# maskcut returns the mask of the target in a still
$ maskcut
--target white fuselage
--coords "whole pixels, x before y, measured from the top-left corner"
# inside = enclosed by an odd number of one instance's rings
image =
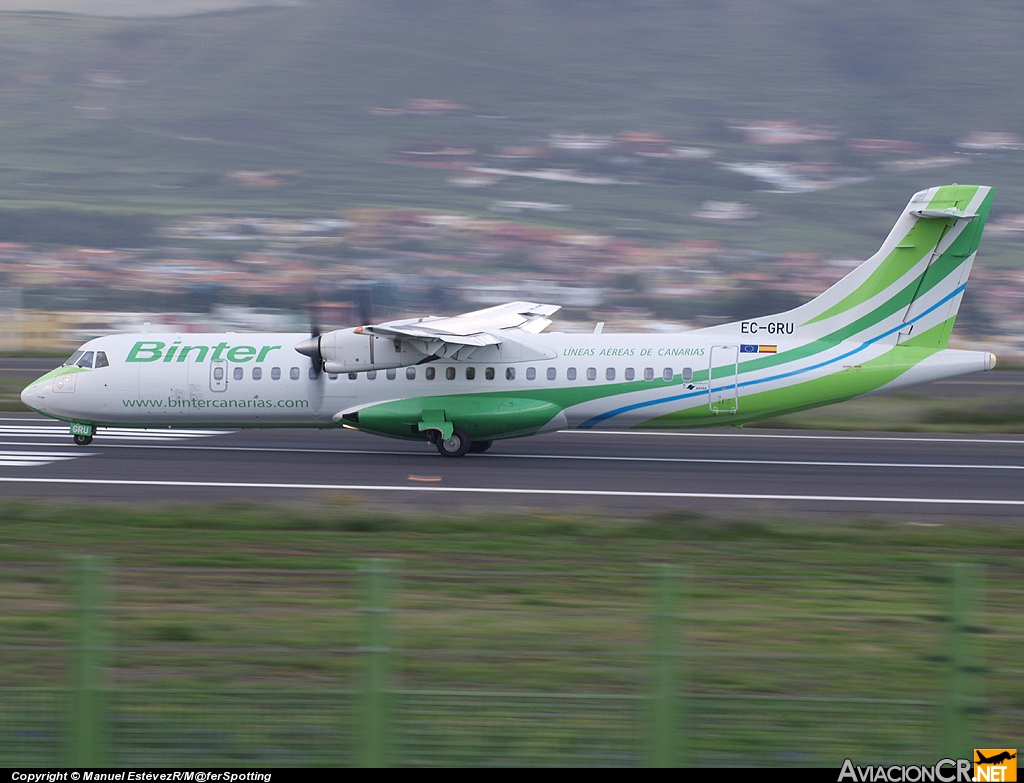
[[[376,372],[330,374],[313,372],[311,360],[293,349],[309,335],[299,333],[201,334],[127,334],[97,338],[82,346],[82,351],[104,351],[110,366],[88,369],[64,367],[29,386],[21,396],[27,405],[47,415],[67,420],[130,427],[205,426],[213,427],[340,426],[343,414],[386,402],[441,397],[505,396],[513,399],[550,396],[562,411],[540,430],[569,427],[625,428],[686,409],[694,415],[683,426],[722,424],[745,418],[744,398],[759,392],[783,389],[838,372],[854,372],[892,347],[838,343],[803,370],[781,372],[781,367],[745,372],[742,365],[751,359],[782,355],[799,341],[783,335],[772,335],[772,345],[746,343],[746,334],[732,339],[697,332],[674,334],[579,334],[547,333],[531,336],[529,360],[478,363],[446,360]],[[881,376],[871,389],[857,387],[835,399],[988,369],[990,354],[946,350],[898,375]],[[709,367],[718,367],[709,383]],[[740,376],[727,370],[735,364]]]

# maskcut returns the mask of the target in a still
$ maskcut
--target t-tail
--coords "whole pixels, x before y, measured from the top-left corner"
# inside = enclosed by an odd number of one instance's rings
[[[929,349],[946,349],[996,189],[973,185],[949,185],[919,191],[910,200],[880,249],[868,260],[814,300],[770,320],[793,323],[801,337],[839,342],[851,340],[892,345],[907,344]]]
[[[992,187],[972,185],[948,185],[920,191],[912,197],[882,245],[874,255],[814,300],[786,312],[709,328],[705,331],[724,341],[740,340],[742,350],[752,351],[750,360],[739,360],[757,374],[766,363],[758,354],[786,350],[792,358],[787,377],[816,377],[849,370],[857,372],[859,381],[836,385],[817,396],[806,394],[806,403],[823,404],[858,394],[875,393],[994,368],[995,356],[989,352],[956,350],[947,348],[995,191]],[[763,346],[761,341],[779,344]]]

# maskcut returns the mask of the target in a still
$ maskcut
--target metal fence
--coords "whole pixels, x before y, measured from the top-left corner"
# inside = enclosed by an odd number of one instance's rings
[[[986,669],[979,654],[980,574],[968,567],[912,566],[898,572],[837,575],[829,581],[733,574],[702,575],[662,566],[608,580],[589,573],[496,574],[485,569],[402,571],[383,561],[368,561],[355,571],[335,572],[114,568],[88,557],[74,570],[9,566],[0,570],[0,677],[0,765],[318,765],[457,764],[664,765],[679,764],[838,765],[846,755],[874,763],[967,755],[977,733],[1023,724],[1020,700],[982,701],[1021,673]],[[724,605],[716,597],[743,587],[753,596],[740,606]],[[555,578],[568,587],[534,597],[529,586]],[[896,607],[883,598],[895,586],[914,599]],[[1018,645],[1014,624],[1000,632],[1000,644]]]

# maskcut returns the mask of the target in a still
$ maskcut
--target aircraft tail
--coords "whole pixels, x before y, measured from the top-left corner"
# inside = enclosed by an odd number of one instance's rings
[[[858,340],[891,344],[910,343],[921,347],[946,348],[996,189],[987,186],[949,185],[924,190],[914,195],[877,253],[814,300],[788,312],[758,320],[780,323],[805,338],[834,340]]]

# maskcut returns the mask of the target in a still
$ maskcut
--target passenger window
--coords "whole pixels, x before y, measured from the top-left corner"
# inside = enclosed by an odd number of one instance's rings
[[[606,368],[606,380],[611,381],[615,380],[616,374],[615,368]]]
[[[242,367],[235,367],[233,371],[233,376],[235,380],[243,380],[244,370]]]
[[[63,366],[75,366],[79,358],[83,355],[83,351],[80,350],[73,353],[71,357],[65,362]]]
[[[92,351],[87,351],[79,360],[76,366],[83,368],[92,368],[93,364],[94,352]]]
[[[252,376],[253,380],[260,380],[262,377],[262,367],[254,367],[252,370]]]
[[[547,380],[552,381],[556,379],[557,375],[557,371],[555,367],[549,367],[546,372]]]
[[[316,380],[318,375],[318,368],[311,366],[308,372],[308,376],[310,380]]]
[[[644,369],[644,381],[652,381],[654,377],[654,369],[649,367]]]
[[[109,364],[106,354],[102,351],[96,352],[95,368],[107,367]]]
[[[664,381],[668,382],[672,381],[673,377],[673,372],[671,368],[664,368],[662,376]]]
[[[416,367],[406,367],[406,378],[409,380],[414,380],[416,377]]]
[[[494,380],[495,376],[495,370],[492,366],[485,369],[485,379],[491,381],[489,380]]]
[[[273,367],[271,371],[271,380],[279,380],[281,377],[281,369],[278,367]]]
[[[223,366],[215,366],[213,372],[213,376],[215,381],[223,381],[225,372]]]
[[[358,374],[354,372],[349,372],[348,375],[349,380],[357,380]]]
[[[596,368],[591,367],[587,369],[586,375],[588,380],[592,381],[596,379],[597,375]]]
[[[685,367],[682,371],[682,381],[688,382],[692,380],[693,376],[693,370],[689,367]]]
[[[375,370],[371,370],[366,373],[366,375],[367,379],[371,380],[375,380],[377,376],[377,371]]]
[[[339,375],[338,373],[329,373],[328,375],[328,379],[332,381],[336,381],[338,379]]]
[[[506,379],[510,381],[515,379],[515,375],[516,375],[514,367],[507,367],[505,375]]]
[[[297,367],[292,367],[290,370],[290,380],[298,380],[300,377],[300,369]]]
[[[570,381],[575,381],[577,376],[577,371],[575,367],[571,367],[567,369],[566,377]]]
[[[475,380],[475,367],[467,367],[465,372],[465,376],[467,380]]]
[[[635,375],[634,368],[630,367],[625,369],[624,376],[625,380],[630,381],[634,380]]]
[[[536,367],[529,367],[526,371],[526,380],[535,380],[536,376]]]
[[[425,371],[425,376],[427,380],[434,380],[435,378],[436,371],[434,367],[427,367]]]
[[[456,376],[456,371],[454,367],[448,367],[445,374],[447,380],[454,380]]]
[[[396,377],[396,369],[392,368],[386,370],[386,378],[389,380],[394,380]]]

